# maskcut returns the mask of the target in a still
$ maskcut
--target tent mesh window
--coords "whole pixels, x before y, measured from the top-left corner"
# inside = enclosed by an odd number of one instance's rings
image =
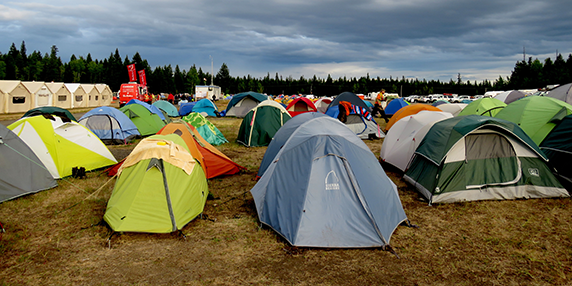
[[[76,102],[83,101],[83,96],[81,95],[77,95],[79,96],[75,96],[75,100]]]
[[[97,115],[89,117],[89,118],[84,126],[91,130],[109,130],[111,134],[111,140],[116,139],[122,134],[114,134],[114,131],[119,133],[121,129],[120,125],[115,118],[105,115]]]
[[[468,135],[465,139],[466,160],[472,160],[496,158],[515,157],[516,154],[510,142],[503,136],[496,134],[480,134],[476,135]]]

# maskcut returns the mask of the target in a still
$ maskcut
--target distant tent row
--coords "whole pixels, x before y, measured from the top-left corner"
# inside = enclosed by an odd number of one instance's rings
[[[103,106],[111,104],[113,95],[107,84],[79,84],[34,82],[10,80],[0,80],[0,113],[16,113],[25,112],[36,107],[49,106],[59,107],[67,109],[72,108],[90,107]]]

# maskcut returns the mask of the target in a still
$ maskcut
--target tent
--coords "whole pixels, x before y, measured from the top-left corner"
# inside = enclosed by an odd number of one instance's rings
[[[472,102],[465,107],[461,112],[459,112],[458,116],[469,115],[477,115],[488,116],[492,117],[499,113],[501,110],[507,106],[507,104],[495,98],[482,98]]]
[[[236,174],[241,170],[247,169],[237,164],[201,137],[195,127],[182,120],[176,120],[162,128],[158,133],[163,135],[172,134],[177,134],[184,140],[188,147],[192,156],[200,163],[204,170],[206,175],[206,178],[209,179],[220,176]]]
[[[448,104],[439,106],[438,108],[442,111],[450,113],[454,116],[456,116],[469,104],[461,103],[451,103],[453,104]]]
[[[432,106],[436,107],[444,104],[450,104],[450,102],[446,100],[438,100],[434,102],[433,101]]]
[[[201,137],[205,139],[209,144],[217,146],[228,142],[228,141],[216,126],[209,121],[202,115],[199,113],[194,113],[194,112],[182,118],[181,119],[195,127],[199,133]]]
[[[244,117],[252,108],[256,107],[259,103],[268,99],[266,95],[250,91],[251,92],[247,92],[235,94],[229,102],[225,111],[225,116]]]
[[[497,94],[494,98],[499,100],[507,104],[509,104],[515,101],[524,97],[526,97],[526,94],[520,91],[516,90],[510,90],[512,91],[507,91]]]
[[[441,110],[438,108],[434,106],[426,104],[416,103],[418,104],[414,104],[408,105],[400,109],[395,113],[393,115],[390,119],[385,128],[386,130],[390,130],[391,127],[402,118],[412,115],[424,110],[440,112]]]
[[[199,167],[187,148],[182,138],[175,134],[168,135],[154,135],[143,140],[138,144],[119,169],[118,178],[110,198],[103,218],[115,232],[134,232],[167,233],[182,229],[189,222],[202,213],[208,194],[208,186],[203,169]]]
[[[431,128],[415,151],[415,155],[403,179],[410,183],[431,203],[447,203],[463,201],[531,198],[568,197],[568,193],[558,181],[546,164],[548,160],[535,143],[514,123],[493,117],[475,115],[459,116],[437,122]]]
[[[53,95],[54,102],[53,100],[52,106],[59,107],[67,109],[72,108],[72,94],[63,82],[48,82],[50,83],[45,83],[47,87],[51,90],[54,96]]]
[[[389,245],[391,236],[399,224],[407,220],[395,184],[388,178],[377,159],[363,141],[338,120],[325,116],[311,119],[302,124],[292,133],[255,186],[251,189],[259,219],[264,224],[269,226],[287,240],[291,245],[305,247],[384,247]]]
[[[540,145],[544,139],[557,124],[561,120],[566,116],[572,114],[572,105],[566,103],[560,100],[549,97],[541,96],[528,96],[512,103],[499,112],[495,117],[516,123],[537,145]]]
[[[75,108],[81,108],[88,107],[88,97],[87,93],[83,87],[80,83],[66,83],[64,84],[70,92],[72,96],[72,101],[71,99],[72,106],[70,107]]]
[[[204,115],[203,113],[205,113],[209,116],[213,116],[213,117],[217,116],[218,110],[215,104],[209,99],[205,98],[200,100],[196,103],[192,109],[192,112],[200,113]]]
[[[0,113],[14,113],[25,112],[33,107],[33,101],[31,92],[23,85],[21,81],[11,80],[0,80]]]
[[[72,174],[72,168],[77,167],[83,167],[88,171],[112,165],[118,162],[98,137],[81,124],[73,121],[65,122],[58,116],[44,115],[22,118],[7,127],[17,135],[31,148],[51,174],[56,179],[65,177]]]
[[[166,118],[161,110],[155,106],[152,105],[142,101],[136,99],[132,99],[125,104],[127,105],[133,104],[137,104],[141,105],[147,109],[152,113],[157,114],[161,120],[165,121],[167,119]]]
[[[168,116],[173,117],[178,117],[179,115],[177,108],[174,105],[167,101],[163,100],[159,100],[155,102],[152,105],[165,112]]]
[[[276,133],[291,117],[284,107],[278,103],[272,100],[268,100],[261,103],[246,114],[241,123],[236,141],[248,147],[267,146],[270,142]]]
[[[413,156],[415,151],[433,124],[438,121],[453,117],[450,113],[444,112],[430,111],[424,110],[417,113],[405,117],[396,122],[391,129],[388,131],[381,147],[380,156],[381,160],[392,165],[405,172]]]
[[[387,104],[387,105],[384,110],[386,115],[392,115],[394,114],[403,107],[407,106],[410,104],[402,98],[397,98],[392,100]]]
[[[328,107],[331,103],[332,102],[332,98],[328,97],[321,97],[313,104],[315,105],[318,112],[325,113]]]
[[[541,144],[540,148],[546,155],[549,159],[551,164],[557,171],[555,174],[563,183],[567,187],[569,191],[572,191],[572,168],[570,168],[570,162],[572,162],[572,115],[568,115],[561,120],[558,124],[546,137]]]
[[[95,84],[84,84],[86,83],[82,84],[83,87],[86,92],[88,100],[87,105],[89,107],[96,107],[101,106],[100,101],[100,95],[99,91],[96,87]]]
[[[135,138],[141,135],[136,125],[123,112],[113,107],[103,106],[101,107],[97,107],[87,112],[80,118],[79,123],[86,127],[96,135],[100,139],[104,142],[117,143],[117,142],[125,144]]]
[[[557,99],[569,103],[567,104],[572,104],[572,83],[568,83],[557,87],[549,91],[545,96]]]
[[[95,84],[95,86],[100,94],[100,105],[103,106],[107,106],[111,104],[113,99],[113,93],[107,84]]]
[[[28,110],[22,117],[30,117],[38,115],[47,114],[56,115],[61,117],[64,118],[64,117],[70,120],[78,122],[77,121],[77,120],[73,115],[71,112],[66,109],[58,107],[52,106],[42,106],[44,107],[39,107]]]
[[[0,123],[0,163],[0,194],[0,202],[9,200],[26,195],[49,189],[57,186],[57,183],[50,173],[26,143],[10,130]]]
[[[333,101],[328,108],[325,114],[337,119],[339,115],[340,102],[351,102],[351,107],[344,123],[359,137],[363,139],[383,138],[385,135],[381,130],[376,122],[370,112],[371,111],[364,101],[360,99],[357,95],[348,92],[344,92],[337,97],[336,100],[341,97],[348,100]],[[354,106],[353,102],[359,103]]]
[[[329,109],[334,106],[338,106],[341,101],[346,101],[351,103],[352,105],[357,106],[364,108],[365,108],[365,110],[371,113],[371,111],[372,111],[362,99],[355,94],[351,92],[342,92],[342,93],[335,97],[335,98],[330,104],[327,109]]]
[[[156,134],[166,123],[155,113],[150,112],[149,110],[142,105],[138,104],[127,104],[119,109],[122,112],[136,125],[139,132],[142,136],[146,136]]]
[[[180,117],[181,116],[185,116],[191,113],[192,112],[194,107],[197,103],[198,102],[188,102],[180,104],[178,113]]]
[[[301,97],[293,100],[286,108],[286,109],[291,116],[292,117],[296,116],[296,115],[308,112],[317,112],[317,109],[313,102],[309,99],[305,97]]]
[[[318,117],[323,117],[328,115],[317,112],[310,112],[308,113],[304,113],[294,117],[286,122],[275,134],[270,142],[262,160],[257,174],[257,178],[260,178],[264,173],[276,155],[281,149],[284,145],[290,136],[299,126],[308,121]]]
[[[53,102],[53,97],[54,95],[52,91],[48,88],[44,82],[38,81],[39,82],[33,81],[22,81],[22,83],[30,92],[32,96],[33,107],[51,106]]]

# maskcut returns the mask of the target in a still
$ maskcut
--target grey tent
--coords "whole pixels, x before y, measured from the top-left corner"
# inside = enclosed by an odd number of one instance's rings
[[[557,87],[549,91],[545,96],[555,98],[568,103],[572,105],[572,83],[568,83]]]
[[[0,124],[0,202],[16,198],[25,195],[56,187],[57,183],[32,150],[15,134],[9,129]]]
[[[294,131],[274,158],[256,185],[251,189],[260,221],[274,229],[292,245],[306,247],[384,247],[388,245],[392,234],[399,224],[407,219],[394,184],[387,176],[373,153],[349,128],[337,120],[327,116],[323,116],[308,120]]]

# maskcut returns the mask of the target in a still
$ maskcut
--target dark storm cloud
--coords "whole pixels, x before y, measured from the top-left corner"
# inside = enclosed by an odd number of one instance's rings
[[[496,79],[499,75],[508,76],[517,60],[521,60],[524,46],[529,55],[543,60],[547,57],[554,57],[557,50],[565,56],[572,51],[572,28],[571,5],[565,1],[519,1],[515,0],[495,1],[419,1],[415,0],[395,1],[313,1],[303,0],[247,1],[100,1],[96,2],[76,1],[72,6],[69,1],[24,1],[0,4],[0,51],[5,52],[11,44],[25,41],[29,50],[48,51],[51,45],[57,46],[63,59],[68,59],[71,54],[84,55],[91,53],[93,58],[103,58],[118,49],[123,57],[138,52],[154,66],[180,65],[183,70],[195,64],[209,71],[211,55],[217,70],[224,61],[234,76],[276,74],[299,76],[361,76],[367,74],[383,77],[412,77],[447,80],[461,74],[468,80]]]

